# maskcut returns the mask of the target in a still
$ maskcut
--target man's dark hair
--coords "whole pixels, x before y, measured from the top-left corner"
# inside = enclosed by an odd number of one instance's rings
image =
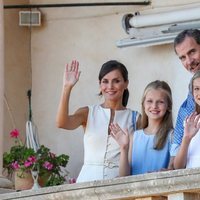
[[[174,49],[176,53],[176,49],[175,49],[177,45],[182,43],[185,39],[186,37],[190,37],[195,38],[193,39],[197,42],[196,43],[200,45],[200,30],[196,29],[189,29],[185,30],[179,33],[174,40]]]

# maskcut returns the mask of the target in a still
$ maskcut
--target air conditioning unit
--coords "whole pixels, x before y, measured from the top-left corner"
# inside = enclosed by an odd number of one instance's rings
[[[40,26],[41,24],[41,12],[39,11],[20,11],[19,14],[19,25],[22,26]]]

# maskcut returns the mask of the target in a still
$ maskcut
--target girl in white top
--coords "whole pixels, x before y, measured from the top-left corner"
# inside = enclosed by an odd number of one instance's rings
[[[176,156],[174,162],[174,167],[175,169],[186,168],[200,167],[200,121],[199,123],[200,115],[200,70],[193,75],[193,76],[190,83],[190,90],[192,93],[194,97],[195,103],[195,112],[193,113],[185,119],[184,130],[184,134],[180,148],[177,155]]]
[[[82,125],[84,129],[84,164],[78,177],[77,182],[91,181],[114,178],[119,176],[119,166],[120,148],[116,141],[110,136],[110,131],[109,127],[111,123],[120,123],[118,124],[132,133],[136,126],[136,122],[139,116],[137,112],[126,108],[129,93],[128,92],[128,72],[125,66],[117,61],[112,60],[104,63],[100,71],[99,75],[100,95],[103,95],[105,101],[100,105],[87,106],[80,108],[71,115],[69,113],[69,100],[71,91],[78,80],[80,75],[79,68],[79,62],[75,60],[70,63],[72,64],[67,64],[64,74],[64,79],[63,88],[57,115],[57,127],[72,130],[77,128]]]

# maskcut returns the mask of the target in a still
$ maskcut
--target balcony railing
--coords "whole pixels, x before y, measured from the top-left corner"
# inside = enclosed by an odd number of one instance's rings
[[[104,200],[108,199],[147,200],[200,200],[200,168],[193,169],[189,169],[169,171],[159,172],[146,174],[142,175],[123,177],[110,180],[98,181],[81,183],[73,184],[67,184],[59,186],[49,187],[43,188],[36,190],[29,190],[18,192],[13,192],[2,194],[0,194],[0,199],[5,200],[11,199],[36,200],[66,200],[80,200]]]

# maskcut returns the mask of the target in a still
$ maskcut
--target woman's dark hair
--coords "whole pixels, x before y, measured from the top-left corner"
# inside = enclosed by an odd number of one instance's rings
[[[174,49],[176,53],[176,46],[180,44],[184,41],[186,37],[190,37],[194,39],[196,42],[196,43],[200,45],[200,30],[196,29],[189,29],[185,30],[179,33],[176,37],[174,41]]]
[[[115,70],[119,70],[122,75],[123,78],[126,83],[128,80],[128,72],[125,66],[121,63],[115,60],[111,60],[103,64],[100,70],[98,78],[100,83],[101,81],[104,76],[110,72]],[[123,94],[122,105],[126,107],[127,103],[128,103],[129,93],[128,89],[125,89]],[[101,93],[98,95],[102,95]]]

